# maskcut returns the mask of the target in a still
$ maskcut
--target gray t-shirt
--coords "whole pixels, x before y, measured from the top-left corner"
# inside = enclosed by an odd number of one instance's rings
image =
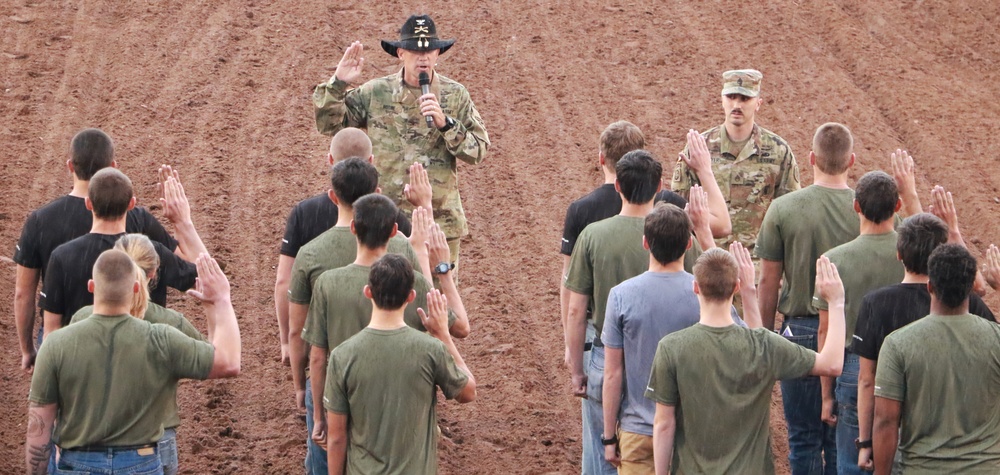
[[[652,437],[655,402],[644,397],[657,347],[662,337],[698,323],[700,316],[700,305],[693,291],[694,276],[687,272],[664,273],[647,271],[612,288],[609,295],[602,336],[602,340],[607,347],[624,350],[624,374],[623,399],[619,414],[621,430]],[[733,320],[738,325],[745,326],[733,307]]]

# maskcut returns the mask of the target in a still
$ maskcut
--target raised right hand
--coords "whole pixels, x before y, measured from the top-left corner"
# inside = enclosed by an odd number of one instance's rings
[[[845,293],[842,281],[835,265],[825,256],[821,256],[816,263],[816,281],[815,286],[817,290],[819,297],[831,304],[835,302],[844,303]]]
[[[187,294],[196,298],[206,304],[213,304],[230,299],[230,285],[227,278],[216,261],[207,254],[203,253],[196,259],[198,278],[196,279],[195,288],[188,290]]]
[[[359,41],[355,41],[346,49],[344,54],[337,66],[334,76],[335,78],[350,84],[354,84],[360,81],[362,70],[364,64],[363,51],[363,44]]]
[[[904,150],[898,149],[890,155],[892,169],[894,178],[897,184],[898,190],[900,195],[916,192],[916,188],[914,170],[914,159]]]
[[[427,332],[432,336],[441,339],[449,336],[447,308],[447,297],[441,293],[438,289],[432,289],[427,295],[427,311],[418,307],[417,311]]]
[[[986,263],[983,272],[983,274],[988,284],[995,290],[1000,290],[1000,248],[993,244],[991,244],[987,251]]]

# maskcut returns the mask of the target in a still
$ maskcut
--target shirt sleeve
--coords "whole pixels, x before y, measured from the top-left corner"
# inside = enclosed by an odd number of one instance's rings
[[[563,285],[568,289],[579,294],[592,295],[593,291],[593,266],[590,254],[589,235],[585,229],[580,238],[571,255],[571,260],[568,275]]]
[[[485,158],[490,142],[483,120],[471,99],[466,89],[462,87],[458,95],[459,99],[453,118],[455,122],[455,126],[442,134],[444,141],[449,152],[456,158],[470,164],[478,164]]]
[[[774,198],[782,196],[793,191],[799,190],[801,187],[797,162],[793,153],[790,147],[786,142],[784,146],[786,152],[783,158],[778,185],[775,187]]]
[[[434,374],[435,380],[435,384],[440,387],[443,393],[447,399],[454,399],[464,388],[468,382],[468,376],[461,370],[457,366],[454,359],[448,352],[443,343],[437,341],[435,345],[435,352],[436,356],[434,360],[436,366]]]
[[[58,402],[59,391],[57,374],[58,370],[57,364],[60,345],[52,345],[53,337],[49,336],[38,350],[32,375],[28,400],[36,404],[45,405]]]
[[[178,323],[174,327],[190,338],[202,341],[207,341],[197,328],[186,318],[182,315],[178,313],[179,318]]]
[[[291,211],[286,221],[285,229],[280,249],[280,254],[294,258],[303,244],[299,235],[301,231],[299,227],[299,213],[301,204],[297,204]]]
[[[329,348],[326,322],[329,317],[328,312],[330,309],[327,295],[331,295],[331,291],[326,289],[328,280],[322,274],[316,281],[315,288],[310,301],[307,317],[302,333],[302,339],[310,344],[320,348]]]
[[[683,160],[677,160],[673,173],[671,183],[671,189],[685,199],[688,197],[690,188],[694,185],[700,183],[696,176],[689,168]],[[681,153],[687,153],[687,147]]]
[[[66,310],[65,296],[66,292],[65,272],[60,254],[53,253],[49,261],[48,266],[40,295],[39,306],[42,310],[55,314],[63,315]]]
[[[70,324],[74,324],[86,319],[93,315],[93,308],[92,304],[87,306],[83,307],[73,314],[70,320]]]
[[[754,251],[755,256],[761,259],[776,261],[784,261],[784,243],[782,239],[780,227],[780,202],[772,202],[765,214],[758,236]]]
[[[197,269],[195,264],[186,261],[158,243],[156,243],[161,260],[160,267],[158,274],[161,284],[183,292],[193,287],[197,276]]]
[[[879,319],[873,311],[872,299],[867,296],[863,299],[859,308],[854,335],[852,336],[851,351],[857,355],[873,361],[878,359],[878,353],[881,342],[880,333],[877,328]]]
[[[129,219],[134,216],[137,228],[128,232],[137,232],[145,235],[153,241],[161,244],[173,253],[179,244],[174,237],[170,235],[160,222],[144,207],[136,207],[129,214]]]
[[[203,380],[208,378],[213,366],[215,349],[213,345],[207,342],[191,338],[172,326],[160,324],[152,324],[150,335],[154,345],[161,349],[164,364],[170,369],[172,374],[178,379],[183,378]]]
[[[567,256],[571,256],[576,242],[579,235],[582,230],[579,225],[579,215],[576,203],[572,203],[568,208],[565,216],[563,234],[561,242],[561,254]]]
[[[755,333],[758,337],[763,336],[764,349],[770,371],[776,380],[781,380],[797,378],[808,375],[815,365],[816,353],[804,347],[794,343],[775,333],[765,329],[756,329]]]
[[[36,213],[32,212],[26,220],[19,239],[16,245],[13,260],[16,264],[27,268],[36,269],[41,269],[43,265],[41,252],[37,245],[40,241],[37,230],[37,220]]]
[[[878,359],[875,378],[875,396],[903,402],[906,389],[904,363],[895,343],[895,339],[890,334],[883,345]]]
[[[339,414],[349,414],[349,403],[347,395],[346,380],[347,376],[342,369],[335,349],[329,359],[327,369],[326,383],[323,395],[323,403],[326,410],[332,412]]]
[[[364,106],[367,102],[364,97],[367,88],[364,86],[348,91],[349,85],[348,83],[335,79],[316,86],[312,99],[315,107],[315,119],[317,130],[322,134],[332,136],[345,127],[353,127],[366,128],[367,124],[368,114]]]
[[[623,348],[624,338],[623,332],[624,316],[621,307],[621,299],[617,287],[611,289],[607,302],[606,312],[603,329],[601,335],[601,340],[607,347],[619,349]]]
[[[995,316],[982,299],[977,295],[973,293],[970,293],[970,313],[981,317],[995,323]]]
[[[676,364],[666,346],[665,342],[661,340],[658,346],[655,354],[648,384],[644,394],[646,398],[665,405],[672,406],[677,406],[680,401],[676,370]]]
[[[312,297],[312,288],[309,277],[310,270],[308,267],[311,260],[308,256],[303,256],[299,255],[295,260],[292,269],[290,281],[289,285],[288,298],[291,303],[302,305],[308,305]]]

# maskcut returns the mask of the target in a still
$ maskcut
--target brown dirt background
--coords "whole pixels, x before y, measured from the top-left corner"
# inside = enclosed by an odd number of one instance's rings
[[[243,375],[232,381],[184,383],[180,392],[184,420],[179,437],[183,473],[300,473],[306,430],[293,404],[289,371],[279,364],[272,296],[277,251],[286,215],[294,203],[328,187],[323,164],[327,139],[314,132],[310,96],[313,86],[331,76],[345,46],[357,38],[367,46],[366,78],[395,72],[398,64],[378,48],[378,38],[392,38],[407,13],[431,12],[444,37],[456,37],[459,44],[440,59],[439,71],[466,84],[486,121],[494,146],[481,166],[461,165],[461,188],[472,229],[463,246],[463,293],[475,333],[459,345],[480,384],[480,400],[470,405],[441,404],[442,466],[445,473],[578,473],[580,403],[568,396],[557,301],[558,245],[566,205],[598,184],[597,137],[607,123],[625,118],[639,125],[668,172],[688,128],[706,129],[721,122],[720,72],[750,66],[764,71],[764,103],[757,122],[788,139],[809,183],[808,151],[813,130],[824,121],[840,121],[854,130],[858,160],[851,177],[888,165],[888,152],[902,146],[916,156],[922,198],[928,199],[930,186],[941,183],[956,194],[967,240],[980,256],[989,242],[1000,242],[997,158],[991,139],[1000,110],[990,80],[998,70],[1000,32],[993,27],[1000,3],[984,0],[945,2],[786,1],[741,3],[737,12],[727,2],[579,1],[574,2],[470,1],[413,2],[219,0],[215,2],[77,0],[14,0],[0,4],[0,183],[1,301],[12,302],[15,266],[8,260],[27,212],[70,190],[64,167],[70,138],[81,127],[100,126],[116,139],[120,167],[134,179],[140,203],[155,207],[155,166],[168,162],[180,170],[193,204],[195,221],[210,251],[227,263],[244,341]],[[0,318],[0,474],[21,472],[28,377],[17,368],[19,356],[12,317]],[[788,470],[780,407],[775,400],[775,444],[779,469]],[[177,295],[172,303],[204,328],[201,311]]]

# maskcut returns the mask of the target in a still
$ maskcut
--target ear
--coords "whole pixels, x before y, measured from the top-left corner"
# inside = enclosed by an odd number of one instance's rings
[[[332,154],[333,153],[328,153],[327,160],[328,158],[328,165],[333,166],[334,164],[334,158]]]
[[[389,236],[391,238],[390,239],[395,236],[398,232],[398,223],[393,224],[393,228]]]
[[[95,287],[95,282],[93,279],[89,279],[87,284],[87,288],[88,292],[93,293],[94,293]]]
[[[688,250],[692,248],[694,242],[694,238],[692,235],[689,239],[685,248],[685,250]]]
[[[898,261],[902,261],[902,259],[901,255],[897,250],[896,257]]]
[[[370,287],[369,285],[365,285],[363,289],[363,293],[366,298],[371,299],[373,298],[372,292]]]
[[[118,164],[117,160],[113,159],[111,163],[111,167],[117,169],[119,168],[119,164]]]
[[[741,287],[740,285],[740,281],[738,279],[735,285],[733,292],[731,296],[729,297],[731,298],[739,292]]]
[[[606,158],[604,153],[599,150],[599,165],[603,167],[606,165]]]
[[[336,194],[333,189],[329,189],[331,190],[328,190],[328,197],[334,204],[339,206],[340,204],[339,200],[336,195]]]
[[[137,197],[133,196],[130,201],[128,206],[127,210],[133,210],[136,204],[136,198]]]
[[[693,291],[696,295],[700,295],[700,289],[699,285],[697,281],[693,281]]]
[[[415,290],[411,289],[407,297],[406,302],[408,304],[414,301],[416,296],[416,294]]]
[[[643,236],[642,239],[642,243],[643,249],[649,251],[650,249],[646,236]]]
[[[755,99],[756,99],[756,102],[755,111],[758,111],[762,103],[762,98],[759,94]]]
[[[929,280],[926,285],[928,291],[931,295],[932,297],[936,298],[936,294],[933,286]]]
[[[855,199],[853,202],[853,208],[855,212],[860,214],[862,213],[859,202]]]
[[[373,164],[374,160],[374,155],[372,154],[370,154],[368,158],[368,163]]]
[[[854,154],[852,151],[850,158],[847,169],[848,168],[851,168],[855,164],[856,158],[855,152]]]
[[[88,211],[93,211],[93,205],[88,195],[86,198],[85,196],[85,206]]]
[[[133,294],[136,294],[140,292],[141,286],[140,282],[139,281],[135,281],[133,285],[133,291],[132,289]]]
[[[616,177],[614,185],[616,192],[621,193],[621,187],[618,179]]]
[[[658,182],[656,193],[658,194],[662,191],[663,187],[663,179],[661,178]]]
[[[901,199],[898,198],[896,204],[894,208],[894,212],[898,212],[900,211],[902,206],[902,202]]]
[[[379,186],[377,186],[374,192],[374,193],[378,194],[382,194],[381,187]]]
[[[816,166],[816,156],[814,152],[812,151],[810,151],[809,156],[809,160],[810,166]]]
[[[74,168],[72,164],[72,159],[67,159],[66,163],[66,167],[70,174],[75,174]]]
[[[350,229],[351,233],[355,235],[357,234],[355,226],[355,221],[352,219],[350,223]]]

